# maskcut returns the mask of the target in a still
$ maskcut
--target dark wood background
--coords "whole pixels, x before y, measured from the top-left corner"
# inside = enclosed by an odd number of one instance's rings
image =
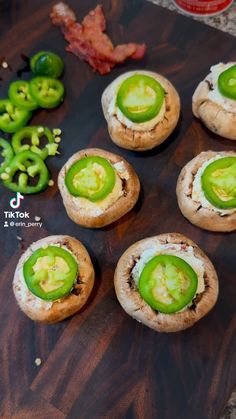
[[[212,64],[221,61],[235,60],[235,38],[141,0],[103,0],[110,34],[115,43],[128,41],[147,42],[149,52],[141,63],[131,62],[116,68],[109,76],[101,76],[92,72],[89,66],[65,51],[65,42],[59,30],[51,25],[49,17],[50,8],[55,1],[39,0],[16,0],[12,1],[0,1],[0,55],[5,56],[13,71],[0,70],[2,98],[6,95],[8,82],[16,78],[16,71],[25,66],[20,54],[31,55],[37,51],[45,49],[54,51],[63,57],[66,69],[63,78],[66,90],[66,98],[61,108],[50,111],[38,111],[31,123],[60,127],[64,131],[60,157],[47,160],[55,181],[59,169],[74,152],[85,147],[101,147],[124,156],[136,169],[142,184],[142,192],[136,207],[119,221],[98,231],[81,228],[67,218],[56,184],[43,193],[25,198],[20,210],[29,210],[32,222],[36,215],[42,217],[43,228],[3,228],[4,218],[3,211],[10,210],[9,201],[13,194],[1,186],[1,214],[0,351],[1,363],[0,386],[1,418],[32,419],[90,418],[207,419],[218,418],[236,383],[236,357],[235,274],[236,234],[215,234],[202,231],[186,221],[178,210],[175,193],[176,181],[182,166],[202,150],[235,150],[235,144],[212,134],[193,118],[191,110],[191,96],[197,84],[205,75]],[[166,335],[156,333],[131,319],[118,304],[113,287],[113,273],[118,259],[125,249],[134,242],[147,236],[172,231],[183,233],[198,243],[210,257],[219,275],[220,295],[217,304],[210,314],[192,328],[184,332]],[[19,309],[14,299],[11,286],[14,269],[22,251],[16,236],[22,236],[24,249],[33,241],[51,234],[72,234],[83,242],[91,254],[96,271],[96,284],[90,300],[81,313],[56,325],[48,326],[37,324],[27,318]],[[101,94],[108,83],[121,73],[136,68],[144,68],[160,72],[169,78],[179,91],[182,102],[182,114],[177,128],[165,144],[150,152],[137,154],[118,148],[110,141],[100,103]],[[80,19],[96,5],[96,0],[69,0]],[[36,357],[42,358],[42,365],[37,368],[34,362]],[[23,73],[22,77],[29,78],[31,73]]]

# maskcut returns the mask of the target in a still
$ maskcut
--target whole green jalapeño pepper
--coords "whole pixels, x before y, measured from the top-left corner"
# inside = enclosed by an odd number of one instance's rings
[[[159,113],[164,101],[164,97],[165,93],[163,88],[158,81],[151,77],[146,75],[135,74],[124,81],[121,85],[118,91],[117,96],[117,105],[121,112],[131,121],[136,123],[140,123],[148,121],[152,119]]]
[[[64,65],[62,59],[57,55],[51,52],[44,51],[40,51],[32,57],[30,61],[30,65],[32,72],[39,76],[47,76],[49,77],[56,78],[60,77],[63,71],[64,67]]]
[[[0,174],[4,172],[5,169],[8,165],[12,159],[14,155],[14,152],[12,147],[10,143],[4,139],[0,138],[0,154],[3,158],[3,160],[0,166]]]
[[[226,97],[231,99],[236,100],[236,65],[232,65],[232,66],[220,74],[218,80],[218,87],[222,95]]]
[[[98,201],[103,199],[111,192],[114,187],[116,179],[114,170],[109,161],[99,156],[88,156],[90,157],[85,157],[76,162],[71,166],[66,174],[65,181],[68,191],[74,196],[87,198],[91,201]]]
[[[145,266],[140,276],[138,285],[139,291],[143,299],[155,310],[160,312],[169,314],[178,312],[188,305],[195,296],[198,284],[198,279],[197,275],[190,265],[182,259],[175,256],[163,254],[153,257]]]
[[[59,80],[47,77],[39,76],[34,78],[30,82],[30,92],[33,98],[37,103],[40,107],[48,109],[57,107],[63,100],[64,96],[64,86]]]
[[[231,209],[236,208],[236,157],[226,157],[218,159],[209,164],[205,169],[201,177],[201,181],[202,187],[204,194],[209,202],[216,207],[220,209]]]
[[[8,165],[5,169],[5,172],[1,174],[1,178],[2,178],[5,186],[10,189],[16,192],[20,192],[24,194],[31,194],[39,192],[46,188],[48,184],[49,178],[49,173],[47,167],[42,159],[36,154],[30,151],[24,151],[19,153],[10,161]]]
[[[14,105],[21,107],[21,108],[29,111],[34,110],[38,108],[38,105],[33,98],[30,93],[29,84],[27,81],[20,80],[11,83],[9,89],[8,94],[11,101]]]
[[[11,101],[7,99],[2,99],[4,100],[0,100],[0,129],[5,132],[8,133],[13,133],[25,126],[27,122],[28,122],[32,115],[32,113],[31,112],[19,107],[14,105]]]
[[[32,293],[43,300],[52,301],[68,295],[71,291],[76,280],[78,271],[78,265],[72,254],[63,248],[55,246],[47,246],[49,247],[37,249],[26,261],[23,266],[23,274],[27,286]]]
[[[38,155],[44,160],[49,156],[53,156],[57,154],[58,144],[55,143],[53,133],[49,128],[40,126],[27,126],[22,129],[13,135],[12,140],[12,144],[15,154],[26,150],[30,150]],[[42,138],[46,139],[47,143],[43,148],[40,148],[40,142]],[[29,144],[25,143],[28,139]]]

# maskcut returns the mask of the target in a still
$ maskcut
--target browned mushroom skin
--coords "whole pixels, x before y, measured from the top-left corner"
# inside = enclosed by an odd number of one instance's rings
[[[208,129],[217,134],[228,139],[236,140],[236,113],[231,112],[226,110],[219,104],[211,100],[208,95],[212,89],[212,85],[208,79],[210,75],[209,73],[208,75],[204,80],[200,82],[195,91],[193,95],[192,102],[192,109],[194,116],[200,119]]]
[[[215,304],[218,296],[218,280],[216,272],[210,260],[200,248],[191,240],[179,233],[168,233],[144,239],[134,244],[126,250],[119,260],[115,271],[114,282],[116,294],[119,301],[124,310],[131,316],[138,321],[159,332],[175,332],[186,329],[192,326],[210,311]],[[160,313],[154,310],[144,301],[139,293],[135,283],[132,279],[131,272],[135,264],[144,251],[154,246],[167,243],[184,245],[193,247],[194,255],[204,263],[204,278],[205,290],[193,300],[193,304],[182,311],[174,314],[168,314]]]
[[[178,205],[183,215],[193,224],[203,229],[211,231],[222,232],[228,232],[236,230],[236,211],[230,214],[226,214],[222,215],[219,209],[215,208],[215,211],[209,208],[204,208],[200,202],[192,200],[192,189],[195,175],[202,165],[207,161],[213,158],[217,155],[221,155],[223,157],[232,156],[236,157],[236,153],[233,151],[226,152],[226,151],[219,152],[211,151],[207,151],[201,153],[189,162],[181,171],[177,183],[177,187],[176,189]]]
[[[73,237],[58,235],[56,236],[49,236],[36,242],[31,244],[21,257],[17,265],[13,281],[13,290],[19,306],[24,313],[33,320],[45,323],[56,323],[78,312],[86,303],[92,290],[94,283],[94,271],[92,263],[88,253],[82,243]],[[25,283],[23,275],[23,264],[31,255],[35,250],[46,245],[58,245],[67,248],[73,255],[78,263],[79,268],[76,282],[70,294],[65,297],[50,303],[40,299],[30,292]]]
[[[137,202],[140,190],[140,183],[137,174],[129,163],[122,157],[101,149],[91,148],[82,150],[72,156],[63,167],[59,173],[58,182],[59,189],[61,193],[64,205],[68,215],[74,222],[85,227],[92,228],[100,228],[110,224],[120,218],[132,209]],[[73,163],[86,156],[91,156],[96,155],[106,158],[112,165],[122,161],[129,177],[127,180],[121,178],[123,192],[121,196],[110,206],[99,214],[90,214],[80,211],[72,196],[69,192],[65,184],[65,180],[66,172]]]
[[[152,149],[165,141],[176,127],[179,118],[180,110],[180,99],[176,90],[169,80],[157,73],[149,71],[138,71],[128,72],[120,76],[109,85],[105,90],[102,96],[102,106],[104,114],[108,124],[108,130],[111,138],[114,143],[123,148],[138,151],[142,151]],[[154,78],[161,84],[165,91],[165,95],[166,111],[163,119],[155,125],[153,129],[145,131],[132,130],[120,122],[116,115],[110,115],[108,111],[110,103],[112,102],[115,93],[114,85],[118,80],[122,81],[134,74],[143,74]]]

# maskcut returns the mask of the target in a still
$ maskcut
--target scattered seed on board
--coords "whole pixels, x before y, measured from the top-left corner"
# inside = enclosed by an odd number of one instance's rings
[[[62,129],[56,128],[54,129],[53,130],[53,134],[56,136],[60,135],[62,131],[60,130]]]
[[[5,180],[9,179],[9,175],[8,174],[3,172],[1,175],[1,179]]]
[[[1,68],[7,69],[8,67],[8,63],[5,61],[3,61],[1,65],[3,67]]]
[[[43,361],[39,358],[36,358],[35,361],[36,366],[40,366],[42,362]]]

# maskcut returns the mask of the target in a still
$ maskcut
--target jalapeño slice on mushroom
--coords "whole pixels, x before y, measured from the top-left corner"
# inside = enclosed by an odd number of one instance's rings
[[[113,189],[115,184],[115,172],[113,168],[109,162],[102,157],[98,156],[88,156],[90,157],[85,157],[76,162],[71,166],[66,174],[65,178],[65,182],[67,187],[69,191],[73,196],[86,198],[92,201],[96,201],[104,199]]]
[[[229,68],[220,74],[218,80],[218,87],[222,95],[226,97],[231,99],[236,100],[236,65],[234,65]]]
[[[49,246],[46,248],[41,248],[36,250],[23,265],[23,272],[25,281],[27,286],[32,293],[43,300],[53,301],[63,297],[69,294],[76,280],[78,268],[78,265],[72,254],[63,248],[55,246]]]
[[[178,312],[191,302],[196,293],[198,282],[197,274],[187,262],[180,258],[175,256],[165,254],[153,257],[145,266],[140,276],[138,285],[139,291],[143,299],[155,310],[160,312],[169,314]]]
[[[236,157],[225,157],[216,160],[209,164],[205,169],[201,177],[201,181],[202,187],[204,194],[209,202],[216,207],[222,209],[231,209],[236,208]]]
[[[118,91],[117,98],[117,105],[121,112],[131,121],[136,123],[140,123],[148,121],[154,118],[159,112],[163,104],[164,100],[164,90],[158,81],[151,77],[146,75],[135,74],[124,81],[121,85]]]

